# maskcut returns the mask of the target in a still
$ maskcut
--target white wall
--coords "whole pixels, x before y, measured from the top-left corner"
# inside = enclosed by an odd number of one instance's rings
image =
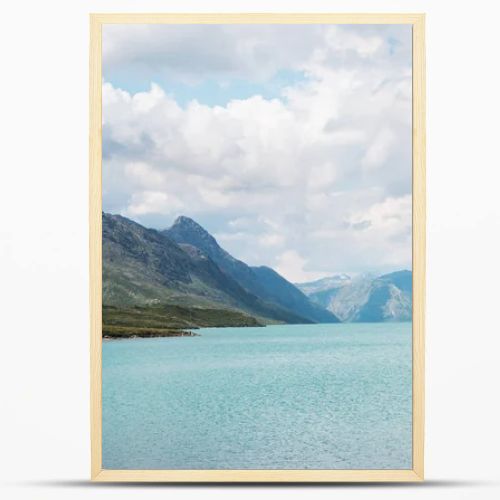
[[[500,307],[500,270],[499,143],[499,2],[482,0],[446,2],[381,0],[377,1],[259,0],[245,2],[215,1],[55,1],[31,2],[19,0],[2,4],[0,102],[2,137],[0,177],[0,302],[2,337],[0,348],[1,392],[0,473],[7,498],[63,498],[140,497],[221,498],[264,496],[283,498],[315,497],[380,498],[499,498],[499,433],[500,330],[497,318]],[[283,11],[291,11],[401,12],[422,11],[427,12],[428,100],[428,223],[427,396],[426,469],[429,485],[404,488],[368,487],[295,489],[281,487],[237,490],[230,488],[189,489],[183,488],[122,488],[84,485],[89,475],[89,458],[87,254],[88,12],[135,11]]]

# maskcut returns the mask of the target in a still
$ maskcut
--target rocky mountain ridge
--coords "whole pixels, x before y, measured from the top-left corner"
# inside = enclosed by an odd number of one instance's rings
[[[186,217],[179,218],[170,230],[162,231],[146,228],[122,216],[103,213],[103,303],[110,306],[123,307],[165,304],[193,307],[218,308],[239,311],[265,322],[302,323],[339,322],[334,314],[313,303],[293,285],[269,268],[251,268],[222,249],[213,237],[193,220]]]
[[[342,275],[329,277],[313,282],[296,284],[311,300],[333,312],[341,321],[350,322],[412,321],[412,272],[407,270],[403,270],[380,276],[366,274],[355,276]]]

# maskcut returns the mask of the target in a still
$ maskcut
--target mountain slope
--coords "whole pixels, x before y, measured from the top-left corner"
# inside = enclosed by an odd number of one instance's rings
[[[300,289],[302,292],[308,296],[321,292],[325,292],[345,285],[350,283],[352,279],[349,275],[343,273],[319,279],[314,281],[302,283],[295,283],[296,287]]]
[[[340,281],[334,277],[296,286],[309,293],[311,300],[335,313],[342,320],[348,322],[410,321],[412,317],[412,272],[404,270],[392,273],[375,278],[369,275],[363,275],[348,279],[344,278]],[[332,287],[325,286],[325,284],[332,283]]]
[[[295,312],[286,310],[276,304],[268,303],[246,290],[219,268],[215,262],[204,253],[191,246],[179,245],[165,235],[153,229],[147,229],[136,223],[118,215],[103,214],[103,303],[107,305],[123,306],[162,303],[192,306],[221,307],[236,309],[256,316],[289,323],[305,323],[309,321]]]
[[[255,292],[266,299],[279,304],[317,322],[324,323],[330,323],[340,321],[331,312],[309,300],[300,290],[272,269],[265,266],[259,267],[250,267],[256,277],[256,281],[250,282]]]
[[[363,305],[354,321],[372,322],[370,321],[410,321],[412,317],[412,273],[409,271],[401,271],[381,276],[373,281],[369,300]]]
[[[180,216],[170,228],[161,232],[181,245],[190,245],[200,250],[216,263],[224,273],[236,281],[241,287],[265,301],[274,303],[303,317],[312,322],[334,323],[340,320],[332,313],[311,302],[300,290],[277,273],[268,267],[251,267],[241,261],[236,259],[218,245],[214,237],[189,217]]]

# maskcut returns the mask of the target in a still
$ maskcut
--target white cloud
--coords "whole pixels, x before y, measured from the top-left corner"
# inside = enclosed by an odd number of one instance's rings
[[[350,235],[348,240],[351,246],[361,254],[369,255],[382,267],[391,268],[407,268],[411,267],[412,247],[412,198],[409,194],[398,198],[390,197],[372,205],[366,210],[362,212],[353,213],[347,222],[347,230]]]
[[[183,208],[182,202],[178,199],[171,195],[166,194],[165,192],[145,191],[141,191],[132,195],[130,203],[123,212],[124,216],[134,217],[152,213],[169,214]]]
[[[327,66],[356,65],[372,65],[375,57],[378,65],[408,63],[408,55],[411,51],[411,28],[407,25],[191,25],[108,25],[103,26],[103,66],[105,79],[130,73],[136,79],[142,77],[152,81],[165,74],[171,79],[193,84],[203,79],[217,79],[222,87],[231,79],[237,78],[253,81],[265,81],[281,70],[303,70],[312,60]]]
[[[294,250],[288,250],[278,256],[277,260],[276,271],[286,277],[290,281],[298,283],[310,281],[318,279],[324,276],[323,273],[304,270],[308,263],[309,262]]]
[[[363,221],[369,221],[371,229],[375,231],[380,230],[390,231],[390,234],[396,234],[403,231],[407,231],[411,229],[412,200],[412,196],[410,194],[397,198],[390,197],[369,207],[366,212],[354,214],[351,218],[351,223],[359,223]]]
[[[395,142],[396,136],[389,128],[384,128],[376,135],[373,141],[370,145],[361,161],[361,165],[368,169],[372,169],[380,167],[388,159],[391,152],[391,149]]]
[[[105,78],[124,68],[146,75],[152,80],[163,74],[167,74],[192,85],[204,78],[218,77],[223,85],[230,78],[241,78],[259,81],[269,78],[279,70],[296,66],[308,59],[313,48],[322,41],[324,29],[320,26],[280,25],[107,25],[103,26],[103,56]]]
[[[262,62],[263,68],[255,78],[265,78],[281,67],[302,70],[308,79],[283,87],[281,99],[266,99],[258,95],[245,99],[234,99],[223,106],[206,106],[194,100],[182,108],[168,92],[152,82],[149,91],[132,94],[106,82],[103,87],[104,189],[104,209],[123,213],[147,225],[168,226],[178,214],[190,215],[218,235],[228,251],[251,264],[276,266],[289,280],[304,281],[338,270],[364,271],[376,268],[408,267],[411,260],[411,194],[411,75],[406,57],[391,54],[388,39],[394,29],[319,27],[304,35],[304,47],[296,47],[288,37],[294,27],[287,27],[285,39],[272,26],[262,32],[255,26],[240,33],[232,28],[214,33],[214,38],[204,39],[203,49],[191,65],[174,58],[173,51],[184,49],[184,54],[197,53],[204,30],[178,29],[166,34],[146,29],[111,28],[105,38],[106,62],[111,68],[130,67],[136,59],[153,74],[167,69],[188,79],[205,73],[223,82],[227,75],[248,76]],[[218,43],[228,47],[228,54],[217,55]],[[242,52],[252,55],[244,64],[239,60]],[[130,47],[134,40],[138,45],[127,53],[123,47]],[[203,53],[209,58],[203,64],[199,59]]]
[[[285,243],[286,239],[283,235],[274,233],[275,234],[269,233],[265,233],[267,234],[263,234],[258,238],[259,244],[265,247],[277,247],[281,246]]]
[[[130,180],[133,184],[139,188],[150,189],[157,189],[164,188],[166,184],[166,177],[164,173],[152,167],[148,164],[144,162],[139,161],[137,162],[132,162],[124,164],[124,174],[126,178]]]
[[[345,31],[339,26],[331,26],[327,31],[325,39],[328,47],[337,52],[353,51],[364,58],[372,55],[382,48],[383,44],[383,39],[379,36],[361,36],[354,31]]]
[[[239,241],[243,241],[243,242],[247,241],[248,236],[246,233],[242,232],[235,232],[231,233],[216,233],[213,235],[217,240],[220,244],[225,244],[229,242]]]

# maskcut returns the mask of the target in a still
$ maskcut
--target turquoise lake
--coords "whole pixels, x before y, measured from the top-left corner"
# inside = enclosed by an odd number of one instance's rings
[[[261,328],[214,328],[198,330],[200,337],[183,337],[103,341],[103,467],[107,469],[410,469],[412,465],[412,350],[411,323],[380,323],[376,324],[284,325]]]

